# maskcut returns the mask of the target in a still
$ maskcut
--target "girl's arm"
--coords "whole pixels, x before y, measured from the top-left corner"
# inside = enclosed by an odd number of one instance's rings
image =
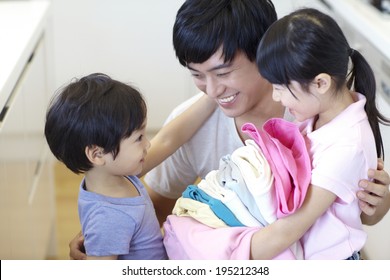
[[[158,165],[173,153],[193,136],[214,111],[217,105],[214,100],[213,100],[206,95],[203,96],[182,113],[164,126],[163,126],[151,141],[151,146],[146,157],[144,167],[142,173],[137,176],[141,177]]]
[[[336,198],[335,194],[322,188],[311,185],[308,190],[303,205],[294,213],[286,217],[280,219],[256,232],[252,237],[251,244],[251,259],[271,259],[275,257],[291,246],[295,242],[299,240],[304,234],[327,209],[329,208]]]

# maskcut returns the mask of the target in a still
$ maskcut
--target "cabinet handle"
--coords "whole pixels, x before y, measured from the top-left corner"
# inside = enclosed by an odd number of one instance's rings
[[[40,159],[37,163],[34,173],[32,184],[29,191],[28,200],[29,205],[31,205],[34,199],[35,193],[38,187],[39,172],[40,174],[42,164]]]
[[[381,89],[387,99],[390,103],[390,86],[388,85],[383,81],[381,81]]]
[[[22,83],[27,72],[35,55],[35,49],[34,49],[24,67],[18,79],[15,84],[15,86],[9,96],[6,102],[6,103],[1,111],[0,116],[0,131],[8,112],[12,105],[16,95],[19,93],[19,88]]]
[[[41,156],[36,165],[32,182],[31,186],[29,188],[28,200],[28,204],[30,205],[33,203],[35,195],[36,192],[39,187],[39,179],[45,167],[45,161],[46,163],[48,159],[47,159],[49,151],[48,147],[46,147],[42,153]]]
[[[329,4],[331,3],[327,3],[329,2],[325,0],[320,0],[320,2],[324,4],[329,10],[333,11],[333,7]]]
[[[7,106],[4,106],[0,114],[0,126],[8,112],[9,108],[9,106],[5,105]]]

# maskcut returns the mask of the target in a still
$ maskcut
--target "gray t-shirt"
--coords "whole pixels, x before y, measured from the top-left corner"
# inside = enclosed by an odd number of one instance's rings
[[[240,138],[235,125],[234,118],[227,117],[218,107],[215,111],[193,137],[166,160],[147,174],[144,179],[147,185],[155,191],[163,196],[173,199],[179,198],[188,185],[193,184],[198,177],[203,178],[212,170],[218,169],[219,165],[219,161],[221,157],[231,153],[238,148],[244,145]],[[204,93],[200,93],[181,104],[175,108],[168,118],[167,122],[171,120],[184,111],[199,98]],[[286,115],[284,119],[291,119],[291,116]]]
[[[83,234],[85,239],[84,244],[87,255],[96,256],[101,256],[118,255],[118,259],[131,259],[135,260],[152,259],[168,259],[162,241],[162,236],[159,225],[152,202],[140,180],[136,176],[131,176],[127,178],[132,182],[139,192],[139,196],[126,198],[114,198],[105,196],[85,190],[84,179],[80,186],[78,203],[80,220]]]

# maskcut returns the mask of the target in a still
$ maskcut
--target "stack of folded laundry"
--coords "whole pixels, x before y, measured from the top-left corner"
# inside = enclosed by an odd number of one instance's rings
[[[164,224],[164,244],[170,259],[250,259],[250,239],[255,232],[281,218],[294,212],[302,205],[310,182],[311,172],[310,160],[304,139],[295,124],[284,120],[274,118],[265,123],[262,130],[258,130],[253,124],[247,123],[241,128],[244,132],[250,135],[252,139],[246,140],[244,146],[239,148],[232,153],[221,158],[218,170],[211,171],[196,185],[188,186],[176,203],[172,213]],[[287,250],[274,259],[301,259],[303,254],[301,244],[297,242]]]

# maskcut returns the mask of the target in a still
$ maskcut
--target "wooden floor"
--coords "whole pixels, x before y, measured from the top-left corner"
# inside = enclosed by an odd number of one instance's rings
[[[55,174],[56,196],[56,212],[57,217],[56,221],[57,225],[57,254],[56,259],[64,260],[69,259],[69,242],[81,229],[78,217],[77,200],[79,186],[83,175],[77,175],[68,170],[63,164],[59,162],[55,164]]]

